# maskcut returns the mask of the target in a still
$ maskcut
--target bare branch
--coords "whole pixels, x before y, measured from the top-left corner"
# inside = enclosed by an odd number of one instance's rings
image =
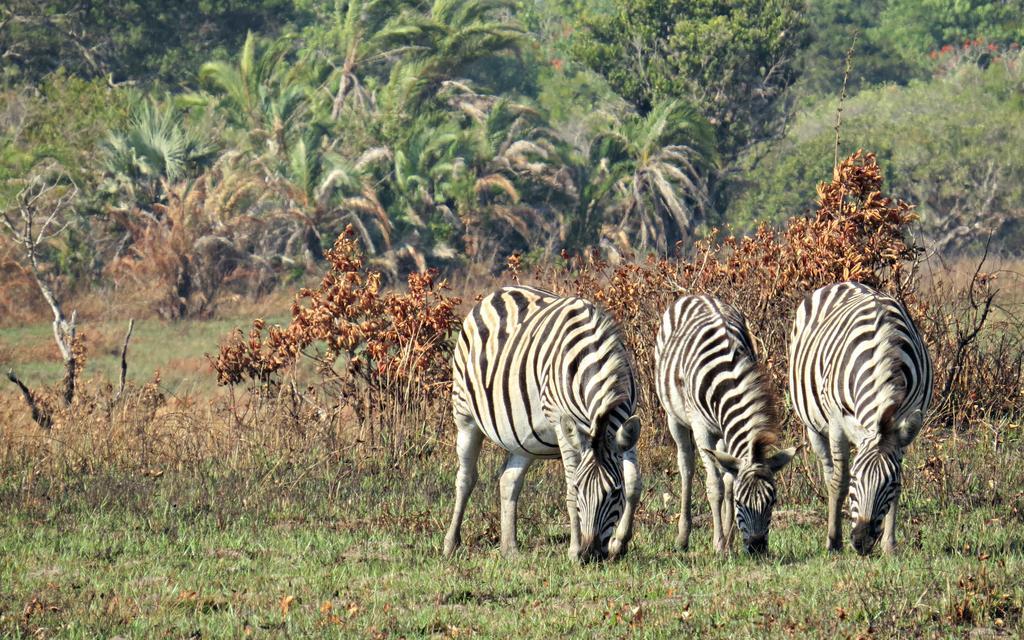
[[[130,319],[128,329],[126,334],[121,352],[121,369],[119,385],[119,389],[114,398],[114,402],[118,401],[124,390],[126,382],[127,366],[127,351],[134,327],[134,318]]]
[[[31,411],[32,419],[41,427],[48,430],[52,427],[52,416],[49,411],[39,405],[34,396],[27,387],[18,377],[13,369],[9,369],[7,376],[9,380],[17,386],[21,392],[24,399]]]

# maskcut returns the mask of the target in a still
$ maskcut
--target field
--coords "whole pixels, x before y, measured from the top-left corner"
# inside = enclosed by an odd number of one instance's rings
[[[568,536],[558,464],[539,465],[530,472],[521,505],[520,556],[510,560],[500,556],[496,477],[501,461],[495,447],[486,448],[465,527],[466,547],[451,562],[440,557],[441,540],[451,509],[454,460],[447,415],[431,416],[428,441],[413,456],[369,458],[362,449],[332,450],[287,433],[246,432],[243,437],[265,444],[215,460],[189,461],[184,453],[171,454],[184,422],[165,421],[165,427],[146,427],[145,441],[164,442],[147,453],[138,440],[115,431],[84,436],[55,428],[54,438],[96,448],[75,455],[54,448],[34,462],[15,455],[14,438],[42,437],[31,430],[7,432],[0,489],[0,635],[15,637],[291,637],[351,635],[359,637],[659,636],[744,637],[990,637],[1019,634],[1024,606],[1024,466],[1018,454],[1024,444],[1024,430],[1009,421],[992,421],[966,435],[934,429],[921,436],[908,457],[898,557],[830,555],[824,551],[824,504],[814,461],[805,449],[782,481],[768,560],[713,556],[701,478],[695,492],[696,532],[689,553],[672,550],[679,496],[673,451],[659,423],[645,459],[645,489],[635,541],[624,562],[579,567],[566,558]],[[156,367],[172,380],[175,363],[193,362],[172,386],[181,405],[213,378],[203,357],[232,322],[220,320],[179,325],[140,322],[137,344],[139,380]],[[0,332],[3,346],[21,352],[46,353],[47,325]],[[24,407],[4,388],[4,414],[24,422]],[[96,378],[113,370],[113,354],[92,360]],[[59,374],[59,363],[40,362],[34,372],[41,377]],[[101,332],[115,337],[123,325],[114,322]],[[105,459],[105,445],[122,451]]]

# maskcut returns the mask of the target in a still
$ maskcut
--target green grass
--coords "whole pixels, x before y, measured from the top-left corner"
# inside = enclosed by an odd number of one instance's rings
[[[901,553],[895,557],[826,554],[824,550],[824,503],[781,504],[772,534],[770,559],[758,560],[739,554],[723,559],[712,554],[703,491],[697,491],[698,527],[688,554],[671,549],[677,501],[663,502],[662,493],[675,491],[676,477],[662,468],[650,471],[634,544],[625,561],[580,567],[569,561],[558,464],[531,471],[521,504],[520,556],[509,560],[498,554],[497,457],[492,451],[481,462],[481,482],[472,499],[464,530],[465,548],[450,562],[438,554],[451,503],[452,468],[448,460],[357,472],[344,460],[330,473],[312,474],[300,467],[269,466],[263,472],[220,474],[215,468],[151,477],[112,474],[41,478],[30,469],[6,471],[0,490],[0,501],[13,506],[0,514],[0,635],[16,637],[207,637],[406,636],[552,637],[689,636],[736,638],[791,635],[813,637],[960,637],[1019,632],[1024,596],[1024,535],[1018,501],[984,500],[963,507],[908,492],[900,529]],[[281,599],[295,597],[284,614]]]
[[[136,322],[128,353],[128,379],[140,383],[152,380],[155,371],[159,371],[164,389],[173,393],[185,392],[200,384],[207,387],[214,379],[212,373],[197,375],[197,367],[206,370],[205,353],[215,355],[220,341],[238,326],[247,331],[252,319],[219,319],[203,321],[195,320],[176,323],[150,319]],[[59,382],[63,374],[63,365],[53,339],[52,326],[46,322],[17,327],[0,328],[0,371],[13,367],[20,377],[32,388]],[[84,377],[117,381],[120,374],[120,354],[127,322],[85,323],[80,329],[86,337],[88,351]],[[268,318],[268,323],[287,323],[287,317]],[[14,387],[4,383],[5,391],[12,392]]]

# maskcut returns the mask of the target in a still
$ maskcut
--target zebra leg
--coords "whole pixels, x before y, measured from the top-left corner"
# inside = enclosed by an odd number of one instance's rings
[[[694,470],[694,445],[693,436],[688,426],[669,418],[669,429],[677,445],[677,459],[680,475],[681,489],[680,487],[681,509],[678,524],[678,532],[675,542],[675,547],[680,551],[687,551],[692,523],[691,512],[691,495]]]
[[[882,548],[884,553],[891,555],[896,553],[896,538],[895,534],[897,514],[897,509],[900,496],[899,491],[893,501],[885,517],[883,525],[883,529]]]
[[[477,465],[483,438],[483,434],[472,419],[467,416],[456,416],[456,423],[458,429],[456,447],[459,460],[459,468],[456,478],[456,496],[452,521],[445,537],[443,551],[445,556],[451,556],[461,544],[461,527],[463,518],[468,500],[477,480]]]
[[[579,515],[577,505],[576,489],[574,485],[574,479],[580,457],[578,452],[568,447],[562,447],[562,454],[563,467],[566,481],[566,503],[570,521],[570,538],[569,557],[573,560],[579,560],[581,544],[581,539]]]
[[[806,433],[812,449],[821,460],[824,482],[827,487],[831,480],[834,466],[828,437],[812,428],[808,427]]]
[[[516,531],[517,533],[516,521],[517,503],[523,484],[525,473],[534,459],[522,455],[510,453],[500,478],[501,512],[501,549],[503,554],[512,555],[517,552]]]
[[[619,558],[625,555],[633,534],[633,520],[642,490],[642,482],[635,448],[624,453],[623,464],[625,504],[623,513],[612,539],[609,544],[609,559]]]
[[[842,507],[849,490],[850,475],[849,470],[850,446],[846,438],[841,435],[831,439],[831,455],[834,465],[829,483],[829,500],[828,547],[829,551],[837,552],[842,550]]]
[[[695,433],[696,444],[701,448],[701,455],[706,474],[706,489],[713,521],[714,537],[714,545],[717,552],[724,554],[727,549],[722,519],[723,509],[724,487],[722,474],[713,455],[708,452],[714,449],[715,443],[705,435],[699,435]]]
[[[735,526],[734,495],[734,482],[735,478],[730,474],[726,474],[723,479],[724,487],[722,506],[722,522],[724,543],[726,551],[731,550],[736,527]]]

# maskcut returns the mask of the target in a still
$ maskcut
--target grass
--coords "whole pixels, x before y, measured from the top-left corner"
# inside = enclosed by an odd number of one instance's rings
[[[15,637],[193,637],[354,636],[421,637],[680,636],[736,638],[787,635],[814,637],[975,637],[1019,632],[1024,601],[1024,537],[1020,497],[998,492],[963,503],[936,500],[923,482],[907,492],[900,533],[901,552],[897,557],[830,555],[824,551],[824,505],[806,496],[779,506],[768,560],[713,555],[702,491],[697,493],[698,527],[689,553],[673,551],[674,520],[676,479],[668,463],[649,468],[637,536],[625,561],[580,567],[569,561],[558,464],[531,471],[521,504],[520,557],[506,559],[496,551],[499,532],[495,475],[501,460],[492,449],[481,462],[481,482],[471,501],[464,532],[467,545],[451,562],[438,554],[450,510],[453,467],[447,455],[402,467],[358,468],[346,459],[322,474],[274,463],[259,471],[223,473],[215,467],[159,474],[104,473],[32,479],[34,469],[5,471],[0,496],[9,507],[0,516],[0,635]]]
[[[897,557],[825,552],[825,505],[815,460],[806,449],[782,475],[768,559],[713,554],[701,478],[694,496],[696,528],[687,554],[672,550],[678,504],[678,475],[663,424],[646,424],[640,452],[645,487],[631,554],[619,563],[579,566],[566,559],[568,536],[560,465],[538,464],[530,471],[520,507],[520,556],[507,560],[498,551],[497,450],[488,444],[462,533],[467,546],[449,561],[438,553],[451,508],[455,468],[449,409],[427,403],[359,422],[358,401],[333,417],[319,418],[306,406],[272,394],[211,393],[214,381],[204,357],[231,328],[250,325],[245,319],[184,322],[139,321],[130,351],[130,391],[116,404],[96,388],[116,376],[125,322],[82,322],[89,339],[89,358],[79,402],[44,433],[31,423],[10,384],[0,390],[0,637],[431,637],[758,637],[923,638],[1020,636],[1024,619],[1024,431],[1018,421],[988,418],[976,407],[959,431],[930,424],[907,453]],[[0,329],[0,367],[12,366],[33,386],[57,383],[62,371],[47,323]],[[803,434],[789,422],[783,442],[798,443]],[[160,394],[140,385],[161,371]],[[991,399],[973,396],[973,408]]]
[[[154,319],[136,321],[129,349],[129,380],[141,383],[153,379],[154,373],[159,370],[164,389],[172,393],[182,393],[198,384],[206,387],[214,377],[204,354],[215,355],[219,341],[238,326],[247,331],[252,319],[231,318],[201,321],[171,322]],[[0,328],[0,369],[14,368],[22,379],[32,388],[58,382],[63,374],[63,364],[53,338],[51,324],[41,322],[28,325]],[[79,332],[85,335],[89,351],[84,374],[86,378],[117,380],[120,374],[120,358],[127,322],[83,322]],[[269,323],[287,323],[287,316],[267,318]],[[15,388],[4,382],[4,392],[13,392]]]

